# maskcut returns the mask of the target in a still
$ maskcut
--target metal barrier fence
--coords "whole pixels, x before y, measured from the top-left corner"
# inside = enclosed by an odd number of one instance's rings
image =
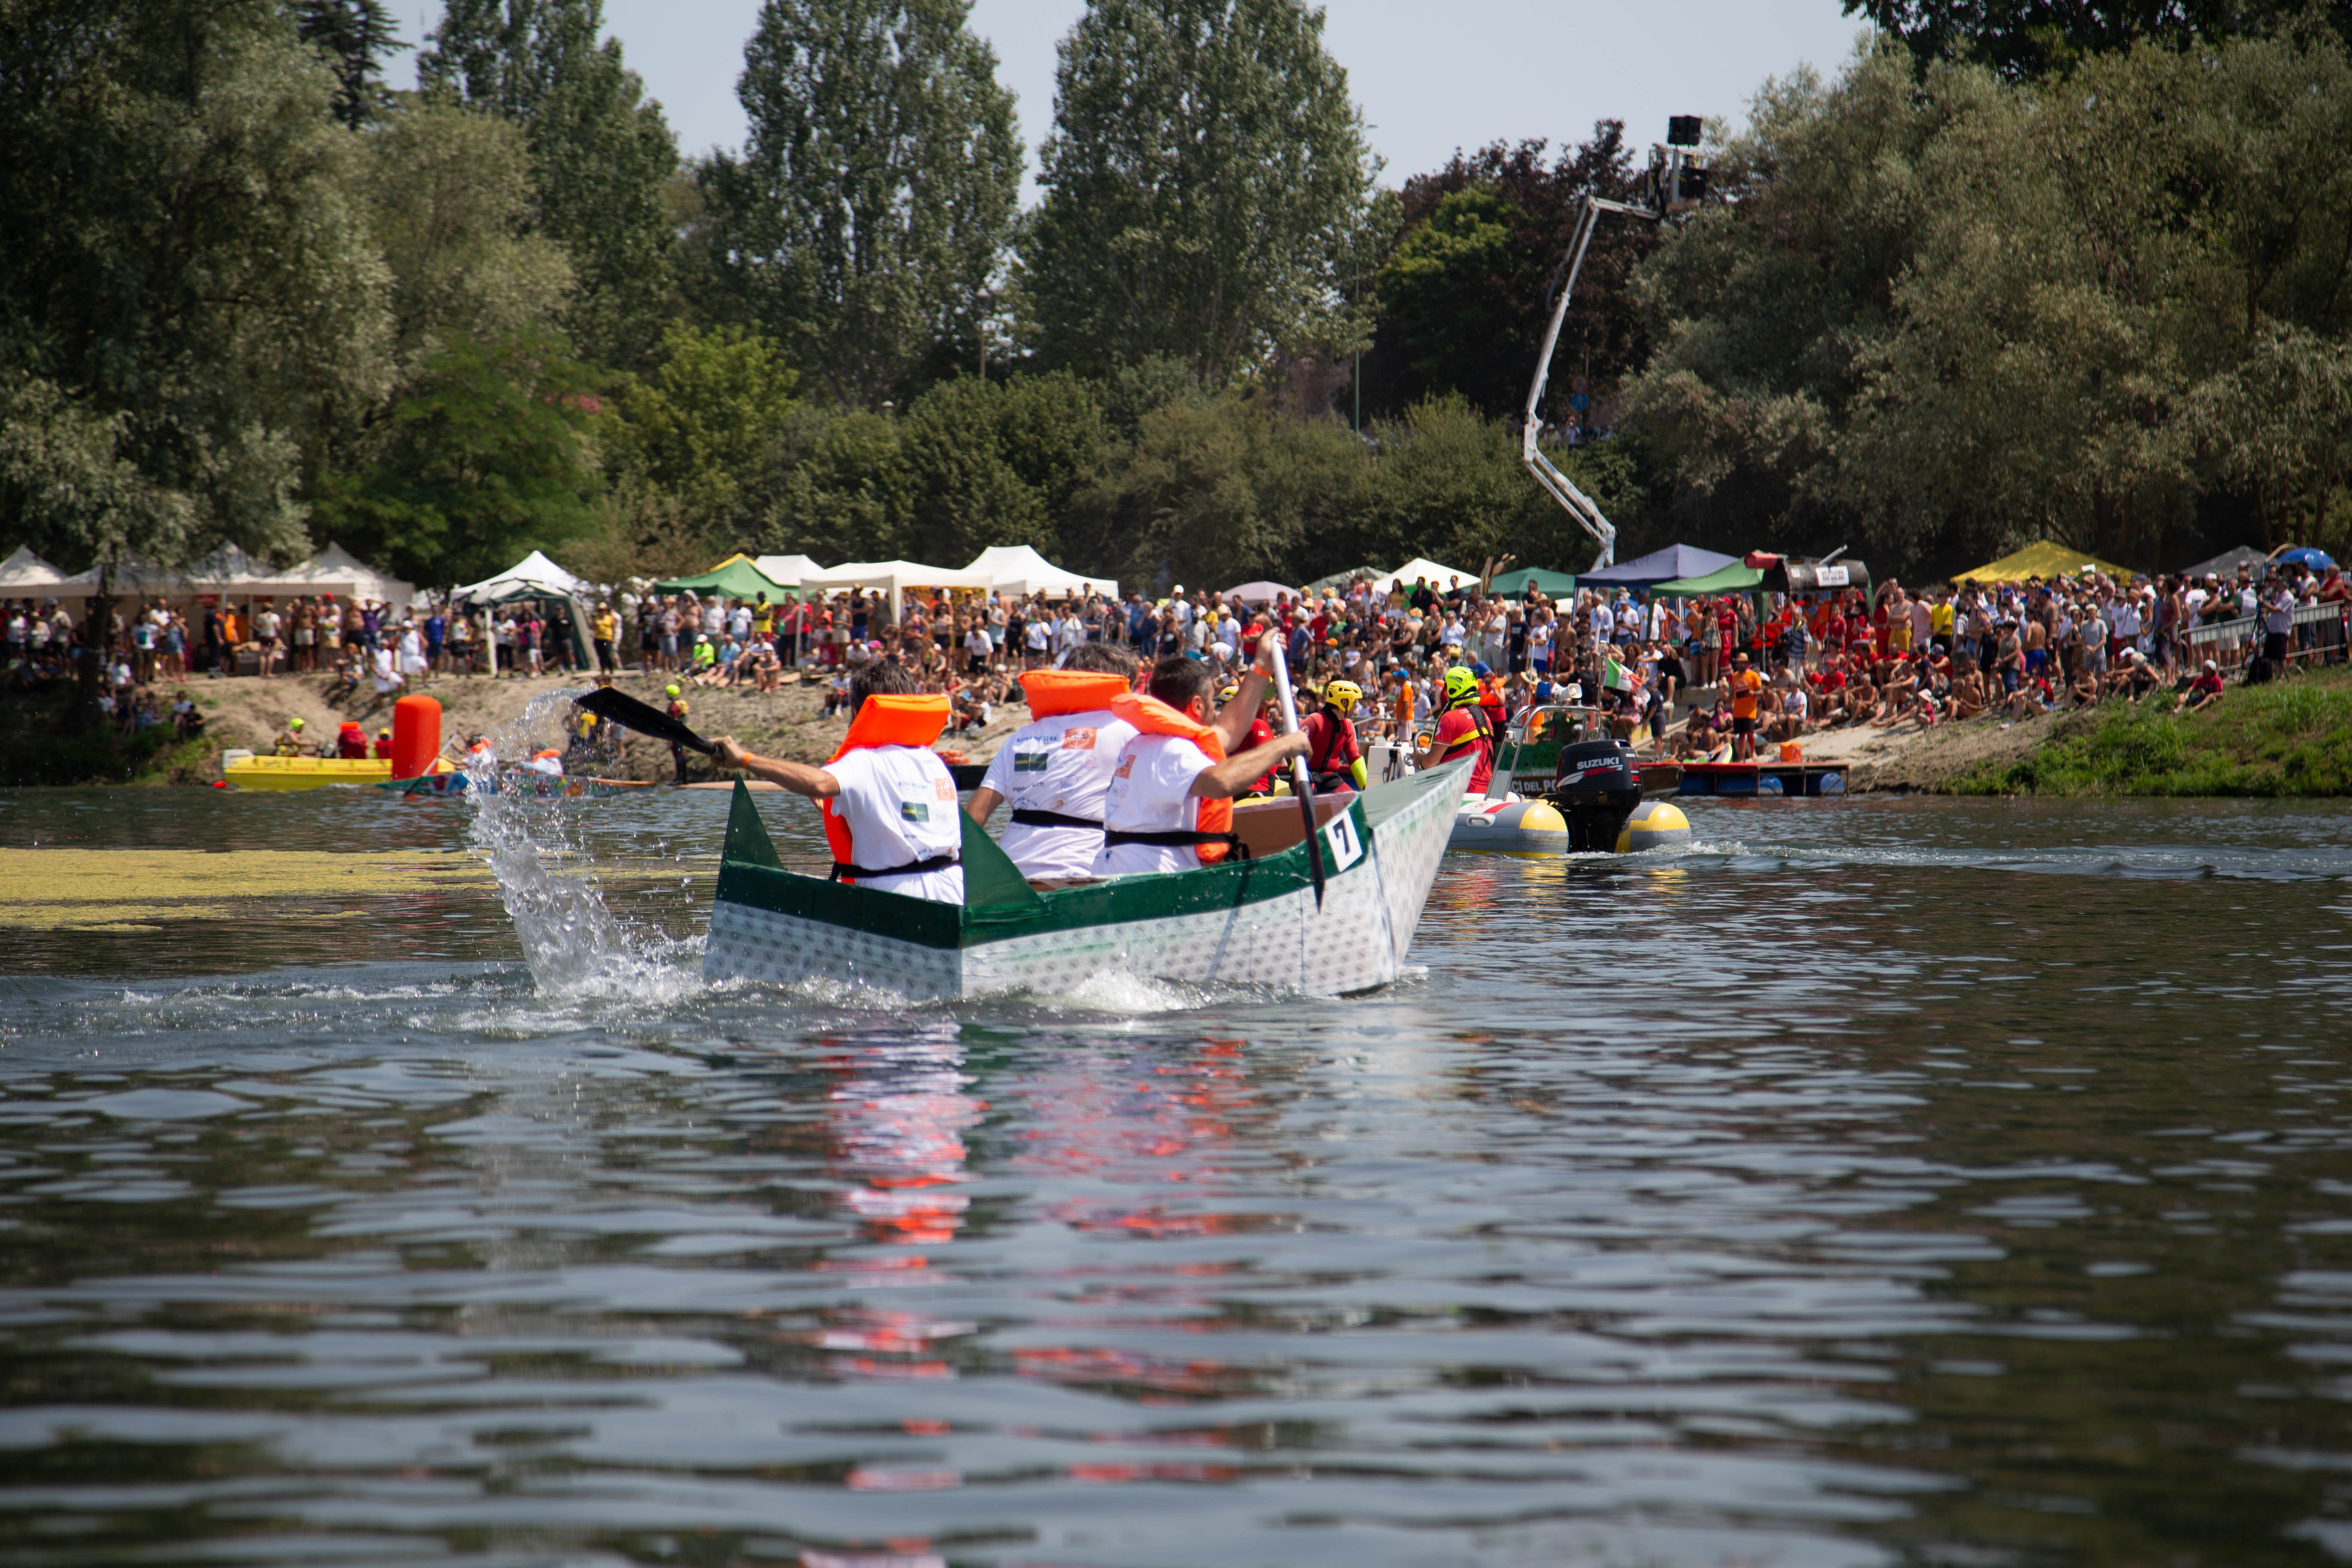
[[[2211,658],[2223,673],[2235,673],[2259,654],[2263,644],[2264,617],[2260,616],[2193,627],[2187,635],[2189,658],[2197,663]],[[2290,663],[2302,658],[2332,661],[2343,656],[2347,643],[2344,604],[2326,603],[2297,607],[2293,613],[2287,658]]]

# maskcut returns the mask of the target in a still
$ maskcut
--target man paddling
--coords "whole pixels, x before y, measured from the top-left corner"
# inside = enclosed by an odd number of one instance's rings
[[[1179,655],[1160,659],[1153,668],[1150,696],[1131,695],[1115,701],[1112,710],[1139,731],[1120,753],[1104,801],[1105,844],[1093,867],[1097,876],[1175,872],[1222,861],[1241,845],[1231,827],[1231,800],[1261,774],[1307,750],[1307,736],[1297,731],[1232,756],[1229,752],[1255,718],[1279,632],[1269,632],[1259,641],[1255,667],[1239,683],[1235,699],[1218,711],[1215,679],[1207,662]]]
[[[1072,647],[1063,668],[1025,672],[1021,680],[1033,719],[1006,741],[990,764],[967,809],[973,821],[985,825],[1001,802],[1011,801],[1013,810],[1001,846],[1026,879],[1036,880],[1088,878],[1103,841],[1102,805],[1116,763],[1138,730],[1111,710],[1112,702],[1130,692],[1138,663],[1131,653],[1104,642],[1083,642]]]
[[[716,761],[721,768],[742,770],[819,803],[835,862],[834,879],[868,889],[961,905],[965,896],[955,788],[946,766],[931,748],[950,715],[947,696],[920,694],[914,672],[894,659],[877,659],[861,668],[852,679],[849,732],[824,768],[751,754],[729,737],[718,738]]]

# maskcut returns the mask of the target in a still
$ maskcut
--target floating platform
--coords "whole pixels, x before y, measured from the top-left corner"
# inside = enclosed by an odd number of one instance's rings
[[[1847,763],[1783,763],[1760,759],[1754,762],[1683,763],[1677,794],[1685,796],[1703,795],[1733,797],[1841,796],[1846,794]]]

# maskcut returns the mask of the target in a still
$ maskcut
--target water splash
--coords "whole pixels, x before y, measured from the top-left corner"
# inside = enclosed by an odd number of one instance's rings
[[[476,809],[469,838],[486,856],[526,961],[541,993],[561,996],[609,995],[664,1003],[701,988],[698,974],[676,964],[680,944],[634,929],[607,908],[582,835],[560,800],[525,790],[523,774],[501,767],[499,757],[526,755],[551,715],[585,693],[562,689],[535,696],[520,717],[494,731],[489,752],[467,757],[468,795]]]

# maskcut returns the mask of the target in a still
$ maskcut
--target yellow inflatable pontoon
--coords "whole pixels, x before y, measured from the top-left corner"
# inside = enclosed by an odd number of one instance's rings
[[[227,761],[222,772],[226,782],[240,788],[277,791],[302,790],[334,784],[376,784],[391,780],[393,764],[390,759],[332,759],[254,755]],[[448,771],[450,765],[445,759],[434,772]]]

